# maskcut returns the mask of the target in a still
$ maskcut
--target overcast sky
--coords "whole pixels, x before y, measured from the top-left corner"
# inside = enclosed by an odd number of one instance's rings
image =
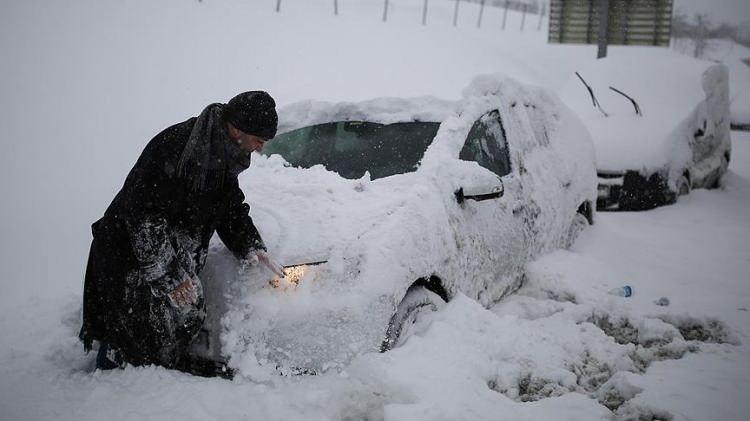
[[[750,0],[674,0],[674,10],[683,9],[690,17],[695,13],[708,13],[711,17],[712,23],[718,23],[725,22],[733,24],[740,24],[744,22],[750,22]]]

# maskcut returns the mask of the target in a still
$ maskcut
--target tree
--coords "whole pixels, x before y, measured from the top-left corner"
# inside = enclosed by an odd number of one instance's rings
[[[706,51],[708,45],[710,18],[705,14],[699,13],[695,15],[695,29],[692,34],[692,39],[694,43],[694,52],[693,56],[696,58],[702,58]]]

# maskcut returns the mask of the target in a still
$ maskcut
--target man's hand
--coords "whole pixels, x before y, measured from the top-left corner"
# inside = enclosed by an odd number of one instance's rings
[[[248,261],[253,265],[259,263],[268,269],[273,273],[279,277],[284,278],[285,276],[282,266],[275,262],[265,251],[261,250],[257,250],[250,253],[248,257]]]
[[[192,280],[188,279],[180,284],[168,294],[168,296],[173,305],[180,306],[188,306],[196,303],[198,299],[198,292],[195,284]]]

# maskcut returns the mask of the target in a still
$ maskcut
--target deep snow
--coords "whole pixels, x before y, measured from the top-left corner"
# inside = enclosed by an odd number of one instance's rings
[[[462,4],[459,28],[451,28],[453,2],[435,2],[426,28],[419,25],[422,0],[394,0],[389,23],[381,23],[382,2],[340,0],[340,17],[332,17],[330,1],[283,0],[283,14],[272,13],[274,2],[85,1],[66,3],[34,1],[2,2],[0,52],[2,63],[0,114],[4,152],[0,156],[2,215],[0,326],[0,410],[4,419],[497,419],[607,419],[613,415],[600,401],[612,407],[629,398],[617,411],[621,415],[650,412],[680,419],[746,419],[750,409],[750,349],[748,344],[750,244],[750,135],[733,131],[733,158],[722,189],[693,192],[677,204],[642,213],[601,214],[571,250],[546,255],[530,267],[528,284],[516,296],[488,310],[465,297],[457,297],[402,347],[386,354],[363,354],[341,372],[311,377],[240,378],[232,382],[198,378],[157,368],[130,368],[110,373],[90,372],[93,355],[85,356],[77,339],[83,271],[92,221],[99,217],[148,139],[166,125],[196,114],[207,102],[224,101],[242,89],[267,88],[283,105],[302,99],[355,100],[383,96],[433,95],[452,100],[475,74],[501,71],[533,83],[558,89],[583,62],[595,58],[595,46],[546,46],[544,31],[537,33],[531,16],[524,34],[517,30],[521,16],[509,15],[509,31],[497,31],[503,13],[487,9],[482,30],[476,30],[475,6]],[[633,285],[636,294],[629,300],[605,294],[608,289],[625,284]],[[654,304],[661,296],[670,299],[667,308]]]
[[[612,415],[599,401],[614,406],[626,400],[619,410],[620,415],[636,413],[670,414],[676,419],[745,419],[750,407],[745,396],[750,389],[750,348],[747,328],[750,324],[750,290],[747,284],[750,231],[745,212],[750,202],[750,134],[735,132],[735,157],[721,190],[695,191],[675,205],[641,213],[599,214],[597,224],[584,232],[571,251],[554,252],[531,265],[529,282],[517,295],[487,310],[464,296],[459,296],[399,348],[386,354],[365,354],[341,372],[319,376],[240,378],[232,382],[199,378],[158,368],[128,368],[123,371],[91,373],[92,356],[84,357],[76,338],[80,296],[72,294],[49,300],[31,300],[4,308],[1,328],[13,342],[3,342],[0,390],[0,404],[7,419],[164,419],[468,419],[607,419]],[[628,299],[607,295],[608,289],[625,284],[633,286],[636,295]],[[653,301],[666,296],[671,304],[662,308]]]

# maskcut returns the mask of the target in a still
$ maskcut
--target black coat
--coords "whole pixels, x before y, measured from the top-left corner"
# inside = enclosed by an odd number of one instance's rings
[[[235,177],[228,177],[220,189],[197,192],[191,190],[185,180],[177,176],[177,164],[196,120],[192,118],[164,130],[151,140],[130,172],[123,186],[106,211],[103,217],[92,225],[93,239],[85,278],[82,339],[86,348],[90,350],[92,340],[101,340],[120,346],[135,339],[123,332],[123,320],[126,325],[140,324],[147,328],[151,322],[145,313],[153,312],[153,303],[143,303],[153,297],[162,298],[187,276],[194,277],[203,268],[211,236],[216,232],[227,247],[239,258],[243,258],[252,250],[265,248],[260,236],[249,214],[249,207]]]

